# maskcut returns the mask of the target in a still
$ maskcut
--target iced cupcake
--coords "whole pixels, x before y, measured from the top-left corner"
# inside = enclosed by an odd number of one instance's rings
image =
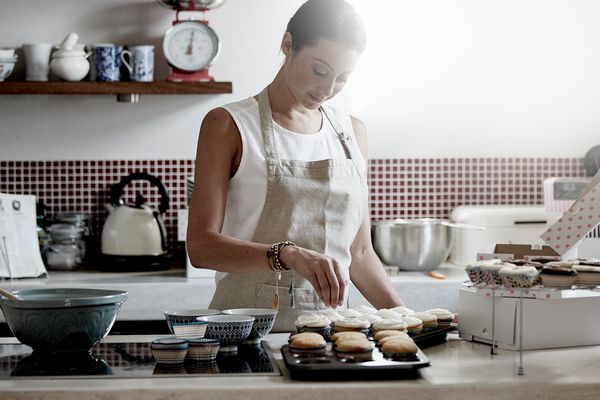
[[[412,337],[421,334],[423,329],[423,323],[421,319],[410,316],[403,316],[402,321],[406,323],[407,327],[406,328],[407,333]]]
[[[515,267],[514,264],[507,263],[497,259],[487,260],[479,262],[483,282],[491,286],[498,286],[502,285],[502,280],[499,274],[500,270],[505,267]]]
[[[357,318],[345,318],[347,319],[337,320],[333,326],[333,332],[341,332],[348,331],[361,332],[368,336],[369,333],[370,323],[365,320]]]
[[[504,266],[497,272],[504,286],[508,288],[528,288],[533,286],[537,283],[539,272],[535,267],[529,266]]]
[[[469,278],[472,283],[477,284],[482,282],[483,280],[481,270],[481,268],[479,264],[475,263],[476,264],[470,264],[465,267],[465,269]]]
[[[433,313],[421,312],[417,312],[419,313],[415,313],[412,317],[417,318],[421,320],[423,325],[423,333],[424,333],[436,330],[438,326],[437,319],[436,315],[432,314]]]
[[[392,330],[397,331],[406,331],[407,327],[407,323],[401,319],[383,319],[374,323],[373,324],[373,335],[376,335],[380,331]]]
[[[357,318],[361,316],[361,312],[352,309],[340,308],[339,308],[335,310],[345,318]]]
[[[570,289],[575,283],[577,278],[578,272],[570,268],[563,268],[555,266],[551,266],[546,265],[542,269],[540,273],[541,281],[544,287],[554,288],[559,289]]]
[[[377,315],[385,319],[388,318],[393,319],[397,319],[401,317],[402,315],[392,309],[387,309],[383,308],[385,309],[379,309],[376,314]]]
[[[407,307],[403,306],[400,306],[390,309],[394,312],[401,315],[411,315],[415,314],[415,311]]]
[[[440,308],[434,308],[426,311],[424,312],[432,314],[437,317],[437,320],[438,326],[447,326],[451,324],[455,317],[453,313],[448,310]]]
[[[331,331],[331,323],[330,319],[323,315],[319,314],[306,314],[298,317],[295,322],[296,328],[299,333],[308,332],[317,333],[324,337],[326,340],[330,337]]]

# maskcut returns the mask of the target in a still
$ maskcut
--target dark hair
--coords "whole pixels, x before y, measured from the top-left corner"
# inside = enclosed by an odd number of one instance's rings
[[[366,48],[366,32],[363,22],[360,17],[355,11],[352,5],[344,0],[308,0],[299,8],[289,21],[286,31],[291,33],[293,50],[298,51],[305,47],[313,46],[321,38],[343,43],[352,49],[361,52]]]

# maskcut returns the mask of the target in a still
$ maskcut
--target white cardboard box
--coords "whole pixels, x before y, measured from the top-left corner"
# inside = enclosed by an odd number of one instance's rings
[[[600,293],[587,290],[560,290],[540,289],[528,292],[528,297],[523,297],[523,350],[568,347],[600,344],[600,318],[595,317],[600,306]],[[458,309],[459,321],[458,329],[461,338],[490,344],[492,339],[492,299],[491,290],[483,290],[471,287],[460,288]],[[517,350],[519,345],[519,298],[514,290],[512,295],[507,291],[495,290],[495,339],[501,349]],[[544,291],[552,292],[549,300]],[[537,297],[532,298],[534,291]]]

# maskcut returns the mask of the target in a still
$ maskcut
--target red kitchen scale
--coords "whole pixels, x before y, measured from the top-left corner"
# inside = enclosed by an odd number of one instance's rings
[[[220,50],[220,41],[216,33],[209,25],[205,15],[207,10],[223,5],[224,0],[209,1],[211,0],[182,1],[158,0],[160,3],[176,10],[176,18],[172,26],[164,34],[162,45],[164,56],[172,70],[166,80],[176,82],[192,82],[215,81],[209,72],[209,68],[218,57]],[[180,12],[185,12],[192,16],[200,12],[202,17],[194,19],[180,19]]]

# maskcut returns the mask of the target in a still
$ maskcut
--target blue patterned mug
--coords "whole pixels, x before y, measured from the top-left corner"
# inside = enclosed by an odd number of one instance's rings
[[[108,82],[120,80],[120,72],[121,60],[122,46],[119,46],[111,44],[99,44],[94,46],[96,81],[103,81]]]
[[[137,45],[135,46],[128,46],[128,50],[124,50],[121,55],[122,62],[129,72],[130,81],[149,82],[154,80],[154,46],[150,45]]]

